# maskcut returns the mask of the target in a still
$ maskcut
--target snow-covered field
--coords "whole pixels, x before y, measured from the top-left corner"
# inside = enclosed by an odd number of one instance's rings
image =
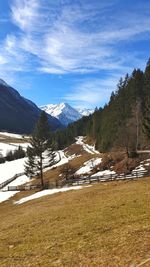
[[[15,186],[22,185],[30,181],[31,181],[30,178],[25,175],[22,175],[20,176],[16,179],[10,183],[8,184],[10,185],[5,186],[2,191],[4,192],[5,191],[8,189],[8,186]]]
[[[17,139],[21,139],[24,140],[24,137],[22,135],[9,133],[5,132],[0,132],[0,153],[5,157],[7,153],[7,152],[16,150],[20,146],[26,151],[27,148],[29,144],[28,142],[24,142],[18,143],[19,140]],[[8,138],[7,137],[13,138],[13,142],[9,143],[4,141]],[[16,138],[16,142],[15,144],[15,140]],[[27,139],[27,136],[26,137]]]
[[[27,158],[21,158],[23,159],[19,159],[8,162],[6,162],[2,164],[0,164],[0,184],[4,182],[9,179],[15,175],[19,173],[23,173],[24,171],[24,166],[26,159]]]
[[[26,151],[27,147],[28,147],[29,143],[18,143],[8,144],[0,142],[0,153],[3,154],[1,155],[5,157],[9,151],[13,151],[17,149],[18,149],[19,146],[23,147],[21,148]]]
[[[22,158],[24,159],[19,159],[8,162],[6,162],[2,164],[0,164],[0,184],[6,181],[11,178],[15,175],[19,173],[23,173],[24,171],[24,165],[27,158]],[[7,191],[8,186],[16,186],[24,184],[30,181],[30,180],[26,175],[22,175],[16,179],[12,182],[7,185],[6,187],[1,190],[0,191],[0,202],[2,202],[8,199],[20,191],[5,192],[6,189]],[[47,171],[55,167],[60,166],[64,164],[70,162],[68,161],[75,157],[75,156],[66,157],[64,151],[59,150],[61,151],[56,151],[55,162],[53,166],[49,167],[44,169],[44,171]],[[45,162],[45,166],[47,163],[48,162]]]

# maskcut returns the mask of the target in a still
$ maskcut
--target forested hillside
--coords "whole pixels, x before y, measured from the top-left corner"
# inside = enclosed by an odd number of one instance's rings
[[[88,117],[84,117],[76,122],[70,125],[64,130],[56,132],[54,137],[57,144],[58,148],[62,148],[67,145],[73,142],[75,137],[81,135],[85,135],[93,140],[96,144],[96,148],[102,152],[111,151],[113,148],[118,149],[126,149],[127,153],[133,152],[140,148],[144,148],[147,144],[146,137],[143,131],[143,121],[145,116],[145,112],[148,100],[150,97],[150,59],[147,64],[144,72],[139,69],[134,69],[131,75],[127,75],[123,78],[121,78],[117,86],[116,91],[112,92],[109,102],[102,108],[96,109],[94,113]]]
[[[33,130],[38,119],[41,113],[41,110],[31,101],[21,96],[18,92],[18,91],[13,88],[7,84],[7,83],[0,79],[0,130],[2,131],[6,131],[25,134],[25,133],[30,134]],[[55,130],[64,126],[55,118],[49,115],[48,116],[49,123],[50,125],[52,130]]]

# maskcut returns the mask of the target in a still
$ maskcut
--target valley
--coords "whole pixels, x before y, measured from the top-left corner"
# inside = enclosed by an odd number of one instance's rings
[[[150,139],[150,60],[149,56],[150,40],[150,1],[134,0],[130,1],[66,0],[0,0],[0,219],[0,267],[150,267]]]

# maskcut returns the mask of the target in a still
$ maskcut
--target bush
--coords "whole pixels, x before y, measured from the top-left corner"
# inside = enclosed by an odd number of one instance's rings
[[[19,146],[17,150],[15,150],[13,154],[14,154],[14,159],[17,159],[24,158],[26,154],[24,150],[23,150],[21,146]]]
[[[0,157],[0,164],[5,163],[5,159],[1,154]]]
[[[8,151],[10,152],[7,152],[6,157],[6,161],[10,161],[14,160],[13,152],[12,151]]]
[[[17,149],[13,152],[11,151],[7,152],[5,159],[6,157],[6,161],[11,161],[17,159],[24,158],[26,155],[25,151],[23,150],[21,146],[19,146],[18,149]]]
[[[63,166],[62,165],[61,172],[62,176],[66,181],[70,179],[73,179],[74,178],[74,174],[76,170],[75,169],[74,167],[73,167],[68,163],[66,164]]]
[[[136,151],[130,151],[129,154],[129,158],[137,158],[138,156],[138,155]]]

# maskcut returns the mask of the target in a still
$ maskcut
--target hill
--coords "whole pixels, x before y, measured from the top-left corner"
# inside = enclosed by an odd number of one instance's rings
[[[51,196],[47,196],[30,201],[20,205],[13,204],[13,202],[32,193],[25,192],[20,193],[7,202],[0,204],[0,212],[2,219],[0,226],[0,267],[14,266],[16,267],[37,266],[65,267],[76,266],[83,266],[92,267],[96,266],[103,267],[108,267],[121,266],[128,267],[143,262],[149,258],[149,250],[150,242],[148,235],[150,230],[149,223],[150,212],[149,208],[150,196],[150,186],[149,179],[145,179],[132,182],[115,182],[96,185],[78,190],[55,194]],[[143,266],[149,266],[149,262]]]
[[[7,83],[2,80],[0,80],[0,130],[2,131],[6,131],[18,133],[31,133],[38,119],[41,112],[41,110],[31,101],[21,96],[14,88],[10,87]],[[52,130],[55,130],[62,127],[61,123],[55,118],[51,117],[53,116],[48,115],[49,122]]]
[[[131,75],[125,75],[125,78],[121,78],[117,86],[116,90],[112,93],[108,104],[107,104],[102,108],[97,109],[93,114],[82,118],[78,121],[71,124],[63,131],[58,132],[54,137],[58,144],[61,148],[66,146],[73,142],[75,137],[81,135],[86,136],[94,141],[97,149],[102,152],[106,152],[115,149],[120,149],[125,150],[128,155],[140,149],[149,147],[149,141],[148,143],[146,137],[143,131],[143,122],[145,114],[147,104],[149,100],[150,96],[150,59],[147,64],[144,72],[139,69],[134,69]]]
[[[110,267],[119,266],[128,267],[148,260],[147,264],[149,264],[149,246],[150,244],[148,236],[149,228],[149,206],[150,196],[149,192],[150,188],[149,178],[136,178],[129,180],[104,181],[97,184],[93,181],[89,186],[89,176],[99,173],[103,179],[104,175],[114,173],[114,161],[108,164],[105,169],[103,155],[96,151],[92,145],[87,144],[86,139],[81,136],[76,138],[76,142],[62,151],[56,151],[55,164],[50,167],[45,169],[44,176],[44,181],[49,185],[51,189],[39,191],[32,190],[19,192],[24,183],[26,183],[26,190],[29,185],[35,185],[40,183],[39,179],[33,179],[31,180],[22,173],[25,159],[20,159],[2,164],[0,164],[1,182],[7,180],[15,174],[20,173],[17,177],[0,191],[0,213],[2,218],[0,226],[0,266],[4,267],[11,266],[19,267],[21,266],[59,266],[90,266]],[[69,187],[55,188],[56,182],[65,178],[66,174],[66,165],[78,175],[87,177],[87,184],[84,186],[81,181],[79,185],[74,182],[73,186]],[[1,142],[11,145],[16,145],[20,144],[24,147],[24,142],[28,142],[28,138],[23,136],[5,133],[0,133]],[[141,162],[137,162],[138,169],[145,169],[150,167],[150,160],[145,160]],[[7,186],[16,186],[13,190],[7,191]],[[19,184],[20,189],[16,189]]]

